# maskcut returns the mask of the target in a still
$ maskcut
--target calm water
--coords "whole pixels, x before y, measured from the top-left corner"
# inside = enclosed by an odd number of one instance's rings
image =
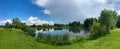
[[[46,28],[40,28],[42,29],[37,30],[39,29],[36,29],[35,34],[35,38],[39,36],[39,33],[49,34],[54,35],[63,35],[67,33],[68,34],[72,37],[77,36],[87,36],[87,34],[83,29],[77,28],[71,28],[67,29],[59,28],[48,28],[50,29]]]

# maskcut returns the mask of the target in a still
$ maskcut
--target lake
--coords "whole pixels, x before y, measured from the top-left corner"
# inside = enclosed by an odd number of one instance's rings
[[[36,30],[35,33],[34,39],[35,37],[36,39],[39,35],[39,33],[49,34],[54,35],[63,35],[67,33],[70,37],[81,36],[85,37],[89,35],[88,34],[84,29],[78,28],[65,28],[67,29],[63,28],[41,28],[39,29],[34,29]]]

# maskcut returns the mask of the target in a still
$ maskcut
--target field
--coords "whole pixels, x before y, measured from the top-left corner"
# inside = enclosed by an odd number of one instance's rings
[[[25,34],[26,32],[21,31],[23,30],[16,29],[12,29],[12,31],[7,30],[9,29],[0,28],[0,49],[120,49],[120,29],[117,29],[111,30],[111,34],[109,34],[100,38],[99,38],[95,40],[88,40],[83,43],[80,42],[72,45],[59,46],[55,46],[41,43],[37,42],[30,36]]]

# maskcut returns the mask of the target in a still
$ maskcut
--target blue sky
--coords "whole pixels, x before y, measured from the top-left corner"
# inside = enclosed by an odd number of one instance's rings
[[[49,16],[50,15],[44,14],[43,10],[46,8],[40,7],[39,7],[31,2],[33,1],[31,0],[0,0],[0,23],[4,24],[8,18],[11,22],[11,19],[18,17],[20,20],[25,21],[30,18],[30,16],[36,17],[41,20],[51,21],[55,21],[51,19],[54,19]]]
[[[49,18],[49,16],[44,14],[42,14],[44,13],[40,11],[45,9],[44,8],[36,6],[37,5],[32,4],[32,1],[30,0],[0,0],[0,20],[9,19],[11,19],[17,17],[21,19],[21,20],[25,20],[29,18],[30,16],[34,16],[38,17],[42,19],[49,20],[46,18]]]
[[[38,24],[48,23],[52,24],[53,23],[64,23],[64,24],[74,21],[78,21],[82,22],[87,18],[94,17],[98,18],[100,13],[103,9],[107,9],[114,10],[118,12],[119,15],[120,13],[120,0],[0,0],[0,25],[1,25],[8,21],[11,22],[11,19],[17,17],[22,21],[27,23],[28,24],[33,24],[40,23]]]

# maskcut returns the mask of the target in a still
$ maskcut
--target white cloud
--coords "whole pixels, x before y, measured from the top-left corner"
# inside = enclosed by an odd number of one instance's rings
[[[33,25],[33,24],[37,25],[41,25],[46,24],[53,25],[55,24],[51,21],[47,21],[38,19],[38,17],[36,17],[30,16],[27,21],[26,20],[27,25]]]
[[[6,22],[12,23],[12,20],[8,19],[6,20],[0,20],[0,25],[5,25]]]
[[[33,0],[33,3],[38,5],[39,6],[46,6],[46,5],[49,0]]]
[[[49,12],[51,13],[47,15],[51,15],[49,16],[54,17],[62,20],[60,21],[63,22],[67,22],[67,23],[71,21],[79,21],[83,22],[85,18],[92,17],[98,17],[101,11],[102,10],[106,8],[106,9],[117,10],[117,11],[120,10],[120,6],[118,5],[120,5],[120,1],[118,0],[34,0],[37,6],[41,7],[41,6],[45,8],[45,10],[46,8],[48,12],[49,10],[48,14]],[[41,1],[45,1],[45,3],[43,2]]]
[[[117,12],[120,16],[120,10],[119,10]]]
[[[101,4],[105,4],[107,1],[108,0],[94,0]]]
[[[50,12],[50,11],[46,9],[42,11],[45,13],[43,14],[48,14],[49,16]]]
[[[38,17],[36,17],[30,16],[27,20],[23,21],[20,22],[24,22],[28,25],[33,25],[33,24],[37,25],[41,25],[45,24],[54,25],[54,22],[50,21],[47,21],[38,19]],[[5,25],[6,22],[12,23],[12,20],[10,19],[6,19],[8,20],[0,20],[0,25]]]

